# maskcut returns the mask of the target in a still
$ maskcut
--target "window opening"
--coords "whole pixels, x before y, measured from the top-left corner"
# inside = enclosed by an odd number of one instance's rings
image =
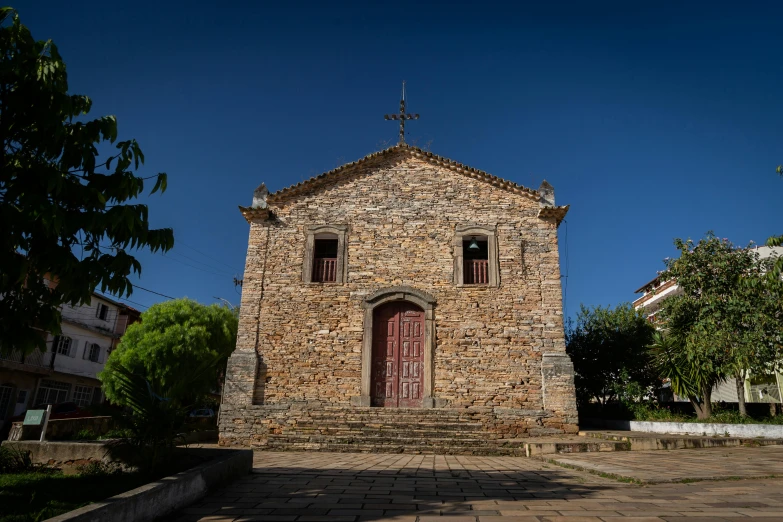
[[[57,348],[57,353],[67,356],[71,356],[71,348],[72,342],[71,338],[64,336],[58,337]]]
[[[93,391],[93,387],[83,386],[78,386],[78,385],[74,387],[73,401],[80,407],[84,407],[90,404],[92,397]]]
[[[315,239],[314,244],[314,256],[312,282],[336,282],[337,268],[338,239]]]
[[[97,344],[94,343],[90,345],[90,347],[88,359],[93,362],[99,362],[100,348],[101,347]]]
[[[463,278],[464,284],[479,285],[487,285],[489,282],[489,256],[488,243],[487,239],[475,236],[463,239],[463,258],[464,274]]]

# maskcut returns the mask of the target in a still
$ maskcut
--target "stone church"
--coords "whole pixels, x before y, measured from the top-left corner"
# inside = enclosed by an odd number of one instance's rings
[[[250,225],[237,346],[229,360],[220,415],[220,443],[282,449],[440,452],[495,451],[525,437],[578,431],[572,366],[565,349],[557,230],[569,207],[555,205],[554,189],[545,181],[536,191],[403,143],[271,194],[263,184],[255,191],[252,206],[239,209]]]

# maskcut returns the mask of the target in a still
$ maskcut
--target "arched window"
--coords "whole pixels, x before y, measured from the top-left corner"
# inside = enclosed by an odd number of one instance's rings
[[[71,338],[66,336],[59,336],[54,338],[53,345],[56,353],[67,356],[73,356],[73,343]]]

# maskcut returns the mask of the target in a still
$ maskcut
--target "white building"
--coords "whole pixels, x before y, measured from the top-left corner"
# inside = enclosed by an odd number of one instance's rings
[[[62,306],[62,333],[58,336],[46,334],[47,350],[44,354],[37,350],[24,357],[18,352],[0,355],[0,423],[36,405],[50,403],[73,402],[82,407],[103,402],[103,395],[97,375],[103,368],[108,355],[116,345],[129,324],[139,320],[141,312],[94,292],[90,303],[80,306]]]
[[[674,280],[662,281],[658,276],[635,291],[643,295],[632,303],[635,309],[644,309],[650,321],[654,321],[655,315],[660,309],[662,302],[669,297],[681,294],[682,291]],[[769,376],[748,376],[745,382],[745,396],[747,402],[772,402],[781,403],[783,396],[783,374],[779,373]],[[716,386],[713,390],[712,398],[713,402],[738,402],[738,398],[735,381],[732,379]],[[783,247],[772,247],[762,246],[757,248],[760,258],[783,257]]]

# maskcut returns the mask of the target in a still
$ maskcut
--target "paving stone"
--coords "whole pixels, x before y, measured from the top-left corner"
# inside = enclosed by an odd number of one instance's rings
[[[221,520],[252,521],[287,520],[301,522],[303,517],[348,517],[353,520],[414,522],[428,520],[469,520],[473,522],[546,522],[611,521],[648,522],[681,522],[739,520],[783,521],[783,480],[774,478],[639,486],[545,463],[541,460],[515,457],[491,457],[367,454],[260,453],[256,455],[256,470],[275,469],[277,482],[284,481],[289,485],[283,490],[265,480],[242,481],[241,486],[253,485],[238,498],[232,485],[165,519],[169,521],[191,522],[220,514]],[[694,470],[715,465],[713,449],[673,451]],[[524,479],[528,491],[546,497],[511,499],[498,486],[504,482],[517,482]],[[623,459],[622,467],[646,472],[655,456],[630,451],[636,455],[635,459]],[[666,452],[660,452],[661,473],[673,473],[681,466]],[[354,485],[347,494],[342,486],[331,490],[329,477],[339,476]],[[733,448],[726,460],[746,458],[745,448]],[[420,478],[411,478],[406,470],[414,457]],[[239,514],[248,509],[275,510],[268,514]],[[417,489],[415,493],[399,495],[398,480],[402,487]],[[774,452],[753,454],[755,458],[778,458]],[[463,469],[464,476],[452,477],[449,467]],[[382,483],[388,494],[371,493]],[[454,493],[455,488],[472,493],[457,497]],[[429,494],[423,500],[419,488]]]

